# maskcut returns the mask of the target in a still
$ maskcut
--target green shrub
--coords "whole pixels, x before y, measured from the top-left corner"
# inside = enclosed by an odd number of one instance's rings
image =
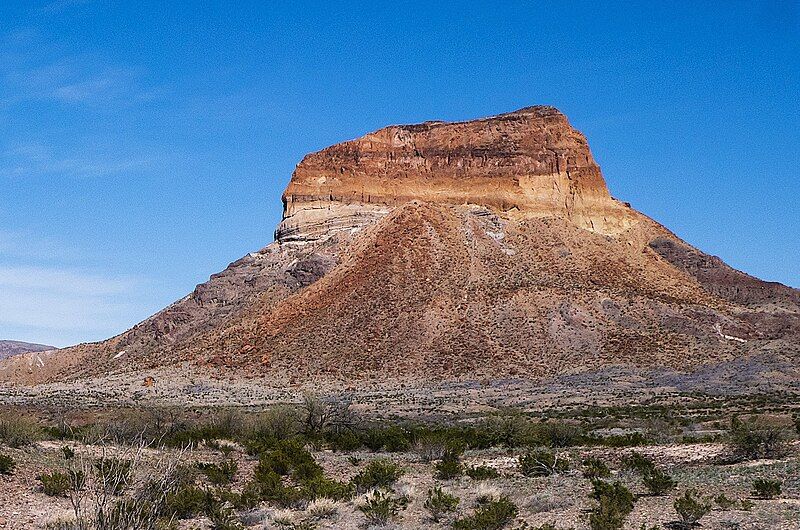
[[[470,466],[465,469],[465,474],[474,480],[482,480],[493,479],[499,477],[500,473],[494,468],[489,466],[483,465],[479,465],[475,466]]]
[[[590,441],[596,444],[614,448],[633,447],[647,445],[649,441],[646,436],[639,432],[632,432],[634,433],[629,433],[599,437],[593,437]]]
[[[364,492],[374,488],[391,488],[398,479],[402,476],[403,472],[402,468],[392,461],[387,459],[378,459],[368,463],[363,470],[352,479],[352,483],[358,492]]]
[[[753,488],[752,495],[761,499],[772,499],[780,495],[782,491],[782,483],[778,480],[755,479],[752,484]]]
[[[444,480],[452,479],[461,476],[463,472],[463,468],[458,451],[449,447],[445,452],[441,460],[435,464],[436,474],[436,478]]]
[[[714,501],[719,507],[722,511],[726,511],[732,509],[736,504],[736,500],[731,499],[727,497],[724,493],[721,493],[715,497]]]
[[[16,466],[15,460],[9,455],[0,453],[0,475],[12,475]]]
[[[669,475],[657,468],[656,468],[642,475],[642,482],[651,494],[657,496],[661,496],[674,489],[678,483]]]
[[[518,512],[517,506],[506,496],[503,496],[498,499],[481,504],[471,515],[456,520],[453,524],[453,530],[498,530],[504,527],[514,520]]]
[[[379,490],[375,490],[372,494],[368,495],[363,504],[357,507],[365,516],[369,525],[385,526],[388,522],[396,517],[400,511],[406,508],[408,503],[407,499],[403,497],[394,497],[390,492]]]
[[[238,469],[238,465],[236,461],[232,460],[225,460],[218,464],[198,462],[196,465],[199,470],[205,475],[211,484],[217,486],[229,484],[231,483]]]
[[[13,448],[18,448],[26,446],[40,439],[42,435],[42,430],[38,423],[33,419],[29,417],[17,414],[5,414],[0,417],[0,441],[6,445]]]
[[[187,484],[179,488],[176,492],[169,495],[166,500],[166,513],[169,515],[179,519],[187,519],[204,514],[209,511],[214,501],[212,491],[199,488],[191,484]]]
[[[557,453],[546,450],[531,451],[519,457],[518,462],[519,470],[524,476],[531,477],[541,477],[548,476],[566,471],[570,468],[567,461],[559,457]]]
[[[295,488],[285,485],[280,475],[267,466],[263,466],[261,461],[256,467],[253,480],[248,486],[249,490],[253,492],[261,500],[272,502],[280,506],[288,506],[300,499],[300,492]]]
[[[695,490],[689,489],[685,491],[684,495],[676,499],[673,504],[674,508],[681,519],[677,525],[681,529],[689,529],[696,525],[704,516],[710,512],[711,508],[710,504],[704,502],[696,496]]]
[[[623,528],[625,520],[634,508],[635,497],[624,485],[618,482],[612,483],[596,480],[593,483],[593,491],[590,496],[598,503],[590,513],[589,522],[591,530],[619,530]]]
[[[652,471],[656,468],[655,464],[653,460],[635,451],[622,458],[622,464],[624,469],[635,471],[643,475]]]
[[[314,500],[320,498],[325,498],[335,500],[347,500],[353,497],[355,487],[352,484],[336,481],[323,476],[318,476],[304,482],[300,489],[300,495],[303,499],[310,500]]]
[[[731,422],[729,434],[730,443],[734,458],[747,459],[773,458],[783,456],[787,447],[787,432],[783,427],[773,424],[763,418],[757,417],[744,421],[734,416]]]
[[[40,482],[42,491],[45,495],[52,496],[60,496],[65,494],[71,487],[70,474],[62,472],[55,471],[50,473],[44,473],[37,476],[37,478]]]
[[[609,467],[599,458],[590,456],[584,459],[582,463],[584,467],[583,476],[591,480],[605,478],[609,477],[611,474]]]
[[[436,486],[428,490],[426,500],[424,504],[425,509],[429,512],[432,520],[438,523],[445,514],[455,511],[460,501],[459,498],[443,491],[440,486]]]
[[[65,460],[69,460],[73,459],[75,455],[74,451],[71,447],[67,446],[63,446],[61,449],[62,455],[64,456]]]

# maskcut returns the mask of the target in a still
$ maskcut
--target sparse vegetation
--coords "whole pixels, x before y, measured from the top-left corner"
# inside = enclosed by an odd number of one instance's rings
[[[623,528],[626,519],[633,509],[635,498],[628,488],[619,482],[610,483],[598,480],[594,480],[593,485],[593,491],[591,496],[597,503],[590,513],[589,523],[592,530],[618,530]]]
[[[15,460],[9,455],[0,453],[0,475],[12,475],[16,466]]]
[[[436,471],[436,478],[446,480],[457,478],[463,474],[463,465],[461,462],[459,450],[452,448],[447,448],[440,461],[436,463],[435,467]]]
[[[358,508],[364,515],[368,523],[374,525],[384,526],[391,520],[397,517],[400,511],[405,509],[408,503],[408,499],[394,496],[391,492],[377,489],[366,495],[364,501]]]
[[[465,468],[465,474],[472,479],[477,481],[497,478],[501,475],[495,468],[483,465],[477,465],[473,466],[469,466]]]
[[[763,417],[755,417],[745,420],[735,417],[731,421],[729,434],[732,453],[735,458],[746,460],[765,458],[773,458],[782,456],[786,452],[787,433],[785,427],[776,424]]]
[[[42,491],[45,495],[52,496],[61,496],[67,493],[71,487],[71,481],[70,476],[67,472],[54,471],[54,472],[42,474],[36,477],[40,482]]]
[[[673,504],[675,510],[681,519],[677,522],[677,526],[682,529],[689,529],[693,527],[706,515],[710,512],[711,508],[710,503],[703,502],[697,495],[695,491],[691,489],[687,489],[682,496],[676,499]]]
[[[442,519],[444,515],[455,511],[460,502],[459,498],[443,491],[440,486],[436,486],[428,490],[424,506],[429,513],[433,521],[438,522]]]
[[[398,479],[403,475],[403,471],[400,466],[388,459],[379,459],[370,462],[363,470],[352,479],[352,482],[358,492],[364,492],[374,488],[391,488]]]
[[[781,481],[777,480],[759,479],[755,479],[752,484],[752,495],[760,499],[772,499],[781,495],[782,491],[782,487]]]
[[[453,530],[498,530],[505,527],[514,520],[518,513],[518,507],[506,496],[501,496],[499,499],[487,501],[479,505],[472,514],[454,521],[453,526]]]

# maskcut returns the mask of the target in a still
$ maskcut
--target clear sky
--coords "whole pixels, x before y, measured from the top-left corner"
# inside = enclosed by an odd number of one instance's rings
[[[249,2],[55,0],[50,3],[6,0],[0,4],[0,337],[61,345],[105,338],[125,329],[187,293],[230,262],[271,242],[281,211],[279,196],[303,154],[393,123],[469,119],[542,103],[559,107],[586,136],[614,195],[658,220],[696,246],[751,274],[800,287],[800,9],[797,1],[501,2]]]

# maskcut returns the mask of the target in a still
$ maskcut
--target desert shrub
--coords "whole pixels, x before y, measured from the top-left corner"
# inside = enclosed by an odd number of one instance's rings
[[[463,465],[461,462],[459,452],[452,448],[448,448],[445,452],[440,461],[435,464],[436,474],[436,478],[447,480],[459,477],[463,472]]]
[[[618,482],[612,483],[597,480],[593,482],[593,491],[590,496],[598,503],[592,510],[589,517],[589,522],[591,530],[618,530],[623,528],[625,520],[634,508],[635,497],[624,485]]]
[[[687,489],[683,495],[675,500],[673,504],[675,511],[679,514],[680,520],[676,525],[682,529],[689,529],[696,525],[704,516],[710,512],[711,508],[710,504],[704,502],[696,496],[696,493],[691,489]]]
[[[736,500],[728,498],[724,493],[721,493],[715,497],[714,501],[719,507],[722,511],[726,511],[732,509],[736,504]]]
[[[642,482],[651,494],[657,496],[661,496],[674,489],[678,483],[669,475],[657,468],[656,468],[642,475]]]
[[[648,438],[643,434],[639,432],[631,432],[633,433],[617,434],[594,438],[591,441],[599,445],[616,448],[633,447],[647,445],[649,442]]]
[[[70,489],[72,484],[68,473],[56,471],[49,473],[44,473],[37,476],[37,480],[41,483],[41,489],[44,494],[50,496],[62,496]]]
[[[624,469],[635,471],[642,475],[653,470],[656,466],[653,460],[635,451],[622,458],[622,464]]]
[[[12,475],[16,466],[15,460],[9,455],[0,453],[0,475]]]
[[[417,439],[413,445],[412,451],[417,454],[421,461],[428,463],[442,459],[448,447],[448,443],[446,439],[439,435],[435,434],[426,434]]]
[[[330,449],[339,452],[353,451],[362,447],[362,442],[359,436],[353,431],[348,429],[348,430],[329,431],[324,434],[325,441]]]
[[[482,480],[493,479],[499,477],[500,473],[494,468],[489,466],[483,465],[478,465],[474,466],[468,466],[465,470],[465,474],[474,480]]]
[[[623,458],[623,466],[627,469],[633,470],[641,474],[643,483],[651,495],[660,496],[665,494],[675,488],[677,484],[672,477],[657,467],[653,460],[644,456],[636,452],[634,452]]]
[[[755,459],[780,457],[785,453],[787,445],[787,436],[786,429],[778,425],[772,424],[763,418],[757,417],[745,420],[734,417],[731,421],[729,436],[730,445],[734,457],[740,459]]]
[[[238,469],[238,465],[236,461],[232,460],[225,460],[218,464],[199,462],[196,465],[199,470],[204,474],[211,484],[218,486],[231,483]]]
[[[209,511],[214,501],[212,491],[200,488],[192,484],[185,484],[176,491],[167,496],[165,512],[171,516],[180,519],[185,519],[204,514]]]
[[[9,414],[0,415],[0,441],[6,445],[13,448],[18,448],[26,446],[40,439],[42,435],[42,430],[38,423],[32,418],[18,414]]]
[[[400,511],[406,508],[408,503],[407,499],[403,497],[395,497],[390,492],[379,490],[374,490],[371,494],[367,495],[363,503],[357,507],[364,515],[369,525],[383,526],[396,517]]]
[[[94,466],[97,472],[97,477],[105,492],[116,495],[120,494],[124,491],[131,476],[132,468],[132,461],[107,457],[103,457],[95,462]]]
[[[300,494],[297,489],[284,484],[281,476],[268,466],[262,466],[263,462],[259,462],[255,470],[252,482],[248,486],[250,490],[254,492],[257,497],[262,500],[271,502],[281,506],[288,506],[299,500]]]
[[[397,464],[387,459],[378,459],[368,463],[363,470],[352,479],[352,483],[358,492],[364,492],[374,488],[391,488],[394,484],[403,474],[402,468]]]
[[[244,429],[243,444],[250,454],[260,454],[272,449],[280,442],[295,437],[300,431],[301,420],[297,411],[291,407],[279,406],[257,415],[251,417],[250,422]]]
[[[70,447],[65,445],[61,449],[62,455],[64,456],[65,460],[70,460],[74,458],[75,454],[74,450]]]
[[[555,448],[561,448],[579,445],[585,440],[585,434],[582,429],[578,426],[561,422],[551,421],[546,421],[532,427],[532,432],[535,439],[535,445],[542,445]]]
[[[336,481],[323,476],[318,476],[305,481],[300,488],[300,496],[305,499],[312,500],[323,498],[339,501],[352,498],[355,489],[353,484]]]
[[[780,495],[782,490],[782,483],[778,480],[755,479],[752,484],[753,488],[752,492],[753,496],[762,499],[772,499]]]
[[[460,501],[458,497],[443,491],[441,487],[436,486],[428,490],[426,499],[424,503],[425,508],[429,513],[432,520],[436,522],[440,521],[445,514],[455,511]]]
[[[518,462],[519,471],[525,476],[530,477],[541,477],[548,476],[566,471],[570,468],[567,461],[554,452],[546,450],[540,450],[538,451],[530,451],[519,457]]]
[[[584,467],[583,476],[591,480],[605,478],[609,477],[611,474],[609,467],[599,458],[590,456],[584,459],[582,463]]]
[[[453,530],[498,530],[504,527],[514,520],[518,512],[517,506],[506,496],[501,496],[499,499],[486,502],[478,506],[472,514],[454,521],[453,526]]]

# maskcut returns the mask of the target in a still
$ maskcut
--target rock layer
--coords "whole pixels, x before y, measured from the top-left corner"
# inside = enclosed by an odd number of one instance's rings
[[[618,233],[628,227],[634,218],[629,209],[611,197],[583,135],[572,127],[565,116],[554,108],[539,106],[484,119],[455,123],[431,122],[415,125],[390,126],[355,140],[341,143],[305,157],[297,167],[283,196],[284,215],[275,237],[280,242],[306,242],[326,237],[337,231],[354,231],[385,215],[393,208],[413,200],[439,203],[481,205],[517,216],[566,218],[579,227],[606,234]]]

